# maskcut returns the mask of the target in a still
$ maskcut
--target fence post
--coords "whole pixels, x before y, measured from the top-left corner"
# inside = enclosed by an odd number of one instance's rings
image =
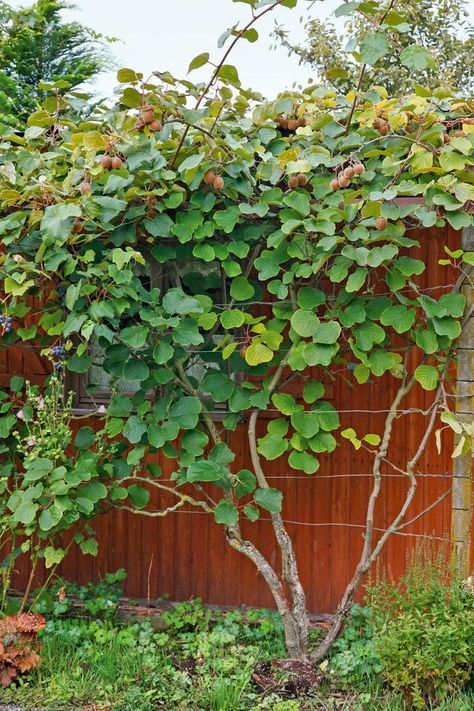
[[[453,476],[451,522],[451,537],[454,546],[454,550],[460,573],[467,578],[471,572],[470,561],[473,497],[472,486],[472,451],[453,459]],[[456,411],[458,420],[471,424],[474,418],[474,313],[472,313],[460,337],[458,345],[457,386],[456,399]],[[474,270],[471,266],[466,271],[466,279],[462,287],[462,292],[466,298],[466,310],[471,309],[474,303],[474,287],[473,282]],[[474,227],[463,230],[462,247],[464,251],[474,251]]]

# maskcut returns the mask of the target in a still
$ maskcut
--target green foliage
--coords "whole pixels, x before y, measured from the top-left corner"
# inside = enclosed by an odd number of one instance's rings
[[[354,684],[361,687],[365,685],[375,677],[379,676],[383,669],[377,649],[377,641],[374,637],[373,613],[370,607],[353,604],[343,631],[339,638],[334,643],[329,660],[325,663],[331,674],[345,684]]]
[[[350,91],[356,85],[360,60],[371,65],[365,75],[362,85],[365,90],[375,83],[386,88],[390,94],[408,92],[418,84],[431,89],[441,84],[472,93],[474,81],[473,51],[474,47],[474,29],[468,14],[468,2],[453,0],[400,0],[389,11],[389,2],[350,3],[345,1],[335,11],[335,17],[344,18],[343,32],[329,19],[312,18],[306,22],[306,39],[304,44],[293,44],[290,36],[283,27],[277,27],[275,38],[302,62],[317,71],[320,81],[343,91]],[[382,18],[381,29],[374,32],[374,22]]]
[[[442,554],[434,557],[421,548],[409,564],[406,572],[397,585],[387,575],[371,585],[368,591],[368,603],[372,611],[373,625],[371,648],[381,664],[385,681],[391,688],[404,694],[414,708],[425,708],[466,685],[473,675],[474,641],[474,600],[472,588],[469,581],[462,581],[455,573],[451,573]]]
[[[65,618],[63,610],[48,622],[42,633],[41,666],[2,695],[2,701],[13,700],[26,706],[83,706],[100,703],[122,711],[151,711],[158,704],[169,709],[230,711],[280,708],[285,711],[299,706],[286,706],[283,698],[276,692],[268,699],[257,691],[252,682],[252,675],[257,662],[271,659],[284,653],[282,626],[277,613],[263,610],[249,611],[246,617],[239,611],[213,613],[213,625],[209,624],[210,613],[197,601],[180,604],[166,614],[167,631],[156,632],[148,619],[142,623],[120,624],[117,619]],[[85,600],[92,603],[93,585],[78,590],[87,590]],[[89,607],[86,611],[95,617],[96,612]],[[282,690],[286,678],[282,674]]]
[[[0,2],[0,118],[12,125],[21,125],[36,107],[37,102],[45,98],[48,90],[55,89],[59,97],[67,89],[71,89],[90,80],[104,69],[111,66],[110,55],[101,35],[77,22],[64,23],[60,11],[71,6],[62,0],[38,0],[31,6],[14,9],[5,2]]]

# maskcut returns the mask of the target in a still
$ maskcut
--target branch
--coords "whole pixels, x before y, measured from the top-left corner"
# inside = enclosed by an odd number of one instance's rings
[[[262,17],[276,7],[281,4],[282,0],[275,0],[275,2],[267,7],[258,14],[253,14],[252,18],[242,30],[238,31],[216,67],[210,79],[198,98],[194,108],[198,109],[209,90],[216,80],[222,67],[238,41],[252,26],[256,22]],[[189,124],[185,129],[179,143],[175,153],[169,165],[171,170],[174,166],[190,129]]]

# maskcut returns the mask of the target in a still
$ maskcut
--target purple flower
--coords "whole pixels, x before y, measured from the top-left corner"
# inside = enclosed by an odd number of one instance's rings
[[[98,407],[98,413],[101,414],[105,414],[106,412],[106,408],[103,404]]]
[[[16,414],[17,418],[22,419],[24,419],[24,412],[23,410],[19,410]]]
[[[27,439],[27,444],[29,447],[33,447],[36,443],[36,438],[33,436]]]
[[[45,405],[44,401],[41,397],[38,401],[38,409],[44,409]]]

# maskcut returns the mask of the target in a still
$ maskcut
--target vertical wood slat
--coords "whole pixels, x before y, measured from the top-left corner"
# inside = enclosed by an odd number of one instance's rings
[[[472,449],[455,458],[453,465],[452,507],[451,536],[456,549],[456,559],[462,574],[467,577],[470,572],[470,546],[472,523],[472,460],[473,454]],[[471,266],[466,271],[466,278],[461,289],[466,299],[467,314],[471,314],[459,339],[458,358],[456,410],[458,420],[471,428],[474,417],[474,287],[472,281],[474,270]],[[466,251],[474,251],[474,228],[464,229],[462,240],[462,248]]]
[[[90,563],[79,553],[73,553],[64,566],[64,572],[83,583],[93,576],[98,579],[122,566],[129,572],[126,593],[145,598],[148,594],[148,573],[151,557],[153,563],[149,594],[153,598],[167,594],[172,600],[200,596],[207,602],[224,605],[272,605],[271,598],[264,583],[250,562],[230,548],[225,542],[222,527],[216,525],[210,516],[188,510],[164,519],[148,519],[121,512],[105,515],[95,522],[99,541],[99,557]],[[294,541],[310,610],[320,612],[333,610],[360,554],[366,504],[371,485],[370,476],[372,457],[363,449],[356,452],[350,443],[338,437],[339,446],[335,453],[321,458],[321,467],[315,475],[297,479],[285,478],[292,475],[303,476],[289,468],[285,461],[265,463],[265,471],[272,477],[271,484],[280,487],[284,495],[284,519],[302,524],[287,523]],[[352,427],[360,434],[383,432],[384,414],[369,411],[385,409],[394,393],[393,379],[389,376],[352,390],[340,379],[329,394],[332,402],[338,410],[365,410],[369,412],[341,414],[341,428]],[[443,256],[443,244],[455,250],[459,244],[459,235],[447,227],[443,230],[425,230],[416,235],[422,244],[419,257],[429,262],[424,288],[453,283],[457,277],[436,262]],[[390,523],[404,496],[406,480],[386,465],[377,523],[381,529]],[[413,448],[416,438],[414,429],[422,425],[422,416],[408,415],[398,420],[390,454],[394,464],[403,465],[407,443]],[[450,526],[450,500],[446,501],[406,531],[444,537]],[[13,352],[3,364],[2,379],[17,373],[33,379],[44,377],[45,371],[38,358],[27,354],[20,361]],[[263,522],[242,524],[244,535],[257,542],[272,562],[278,559],[270,524]],[[417,539],[409,536],[393,536],[383,557],[398,575],[403,569],[406,556]],[[414,515],[448,488],[449,481],[421,477],[415,504],[409,512]],[[418,468],[421,473],[440,474],[451,464],[448,442],[440,458],[432,442]],[[242,428],[232,434],[232,447],[237,453],[236,468],[250,468],[246,431]],[[417,388],[406,402],[406,407],[424,407],[428,402],[423,392]],[[162,465],[163,478],[170,478],[172,460],[154,456],[153,461]],[[19,588],[25,584],[27,563],[20,560],[15,585]],[[158,508],[163,502],[163,495],[152,492],[152,506]]]

